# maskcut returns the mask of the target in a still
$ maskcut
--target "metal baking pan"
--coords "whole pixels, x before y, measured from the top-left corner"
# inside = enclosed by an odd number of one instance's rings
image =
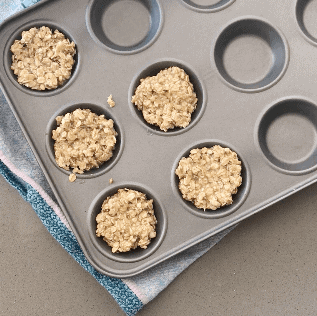
[[[317,180],[317,167],[317,90],[315,86],[317,79],[317,30],[314,26],[317,10],[309,1],[301,0],[262,1],[258,0],[235,1],[143,0],[110,0],[44,1],[3,22],[0,29],[0,48],[3,53],[0,68],[2,88],[86,256],[97,270],[110,276],[123,278],[136,275],[290,195]],[[119,136],[114,156],[100,168],[79,176],[73,184],[69,182],[67,172],[56,165],[52,148],[51,132],[55,125],[55,117],[77,108],[87,108],[114,120]],[[174,172],[181,157],[188,155],[191,148],[220,144],[236,151],[242,162],[243,183],[235,197],[233,204],[214,211],[202,211],[182,199]],[[71,77],[65,85],[53,91],[33,91],[18,84],[10,68],[11,60],[10,46],[23,30],[42,25],[59,30],[76,43],[77,50],[75,67]],[[113,254],[105,242],[95,236],[95,217],[105,197],[124,187],[140,190],[154,200],[154,209],[158,220],[157,235],[146,250],[137,249],[128,253]],[[157,74],[160,70],[174,65],[183,68],[188,74],[197,94],[198,104],[188,127],[165,132],[145,123],[140,113],[131,102],[131,97],[141,78]],[[109,108],[107,98],[112,93],[117,106]],[[109,184],[109,178],[114,178],[114,184]]]

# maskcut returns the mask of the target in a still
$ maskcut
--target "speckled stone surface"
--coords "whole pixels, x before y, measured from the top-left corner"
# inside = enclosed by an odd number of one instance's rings
[[[142,316],[199,315],[317,315],[317,185],[313,185],[245,221],[206,254],[195,262],[155,299],[147,305],[138,315]],[[30,206],[0,176],[0,281],[0,315],[42,315],[57,315],[124,316],[124,313],[110,295],[86,272],[70,257],[45,229]]]

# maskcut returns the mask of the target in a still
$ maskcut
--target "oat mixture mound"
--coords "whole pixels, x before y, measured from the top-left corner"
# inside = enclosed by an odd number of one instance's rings
[[[224,148],[218,145],[216,145],[211,148],[194,149],[190,151],[189,157],[181,159],[175,172],[179,179],[179,188],[184,199],[193,202],[196,207],[204,210],[208,209],[215,210],[223,206],[232,204],[232,194],[236,194],[242,182],[241,171],[241,162],[238,158],[236,153],[232,151],[228,148]]]
[[[116,139],[117,133],[114,128],[114,122],[110,119],[106,119],[103,114],[99,116],[88,109],[76,109],[76,110],[63,116],[56,117],[57,129],[52,131],[52,137],[55,141],[54,148],[56,161],[58,166],[66,170],[73,168],[73,173],[81,174],[93,168],[97,168],[112,157],[114,148],[116,143]],[[71,175],[69,179],[72,183],[77,178]]]
[[[62,33],[57,30],[53,33],[50,28],[43,26],[39,28],[34,27],[27,31],[23,31],[21,40],[16,40],[11,47],[12,57],[12,63],[11,68],[17,76],[18,83],[34,90],[54,89],[63,84],[71,75],[72,68],[74,64],[74,56],[76,52],[74,42],[70,42]]]
[[[145,78],[140,80],[140,84],[137,88],[132,98],[132,102],[137,106],[138,110],[141,110],[144,118],[148,123],[159,126],[160,129],[166,132],[168,129],[172,129],[176,127],[187,127],[191,120],[191,115],[196,108],[197,104],[196,94],[194,91],[193,86],[184,70],[178,67],[171,67],[161,71],[155,76]]]
[[[112,253],[119,252],[126,252],[139,247],[146,249],[152,238],[156,237],[156,233],[155,229],[157,221],[153,209],[153,200],[147,200],[146,195],[138,191],[125,188],[126,189],[119,189],[117,193],[112,196],[108,196],[106,200],[103,202],[101,212],[96,216],[97,228],[96,233],[97,237],[102,237],[112,249]]]

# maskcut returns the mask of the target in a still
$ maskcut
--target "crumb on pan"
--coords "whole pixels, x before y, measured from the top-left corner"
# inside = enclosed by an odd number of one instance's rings
[[[64,34],[55,29],[53,34],[51,29],[45,26],[38,28],[34,27],[27,31],[23,31],[21,40],[16,40],[11,47],[12,57],[12,63],[11,68],[17,76],[18,83],[34,90],[54,89],[63,84],[71,75],[72,68],[74,64],[74,56],[76,52],[74,42],[70,42],[69,39],[65,38]]]
[[[175,172],[179,179],[179,188],[184,199],[193,202],[196,207],[202,209],[208,209],[215,210],[223,206],[232,204],[232,194],[236,194],[238,189],[242,182],[241,171],[241,162],[238,158],[236,153],[232,151],[228,148],[224,148],[218,145],[216,145],[211,148],[191,149],[189,157],[181,159]]]
[[[138,110],[142,111],[144,119],[151,124],[159,126],[160,129],[166,132],[168,129],[172,129],[176,127],[187,127],[191,120],[191,115],[196,108],[197,104],[197,99],[193,86],[184,70],[178,67],[171,67],[161,71],[155,76],[145,78],[140,80],[140,84],[137,88],[132,98],[132,102],[137,106]]]
[[[69,180],[70,182],[74,182],[76,179],[76,174],[72,173],[69,175]]]
[[[153,209],[153,200],[148,200],[145,194],[138,191],[125,188],[126,189],[119,189],[114,195],[110,196],[103,202],[101,212],[96,216],[97,228],[96,233],[97,237],[102,237],[112,249],[112,253],[119,252],[126,252],[139,247],[146,249],[152,238],[156,237],[156,233],[155,229],[157,221]]]
[[[109,180],[109,184],[112,184],[113,182],[113,178],[110,178]]]
[[[76,110],[63,116],[56,117],[57,129],[52,131],[52,137],[55,142],[54,147],[56,161],[58,166],[66,170],[73,168],[72,172],[80,174],[93,168],[97,168],[112,157],[116,142],[116,138],[117,134],[114,128],[114,122],[110,119],[106,119],[103,114],[99,116],[88,109],[76,109]]]
[[[107,100],[107,102],[111,108],[115,106],[115,103],[113,99],[112,100],[112,95],[110,95]]]

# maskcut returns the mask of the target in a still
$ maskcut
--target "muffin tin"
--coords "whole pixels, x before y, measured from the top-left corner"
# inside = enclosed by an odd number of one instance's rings
[[[200,0],[110,0],[44,1],[12,17],[1,25],[0,45],[3,56],[0,71],[2,88],[40,164],[73,231],[87,258],[97,270],[110,276],[123,278],[136,275],[242,220],[316,181],[317,177],[317,91],[315,86],[317,78],[317,31],[314,27],[317,10],[316,1],[295,0],[266,1]],[[236,151],[242,163],[243,182],[231,205],[212,211],[199,210],[181,197],[175,172],[179,160],[193,148],[215,145],[219,144]],[[113,157],[99,168],[78,176],[73,184],[68,179],[69,172],[58,167],[54,159],[52,131],[56,126],[55,117],[77,108],[87,108],[114,120],[118,140]],[[52,91],[34,91],[18,84],[12,71],[10,47],[15,39],[20,38],[22,31],[43,25],[61,31],[76,44],[77,53],[72,77],[62,86]],[[113,254],[105,242],[95,236],[95,216],[100,210],[102,201],[108,196],[125,187],[141,191],[154,200],[154,209],[158,220],[157,236],[145,250],[139,249],[126,253]],[[131,98],[141,78],[157,74],[160,70],[171,66],[179,66],[187,72],[197,94],[198,105],[187,128],[164,131],[145,122],[141,114],[131,102]],[[106,100],[112,93],[116,107],[110,108]],[[114,178],[114,184],[109,184],[109,178]]]

